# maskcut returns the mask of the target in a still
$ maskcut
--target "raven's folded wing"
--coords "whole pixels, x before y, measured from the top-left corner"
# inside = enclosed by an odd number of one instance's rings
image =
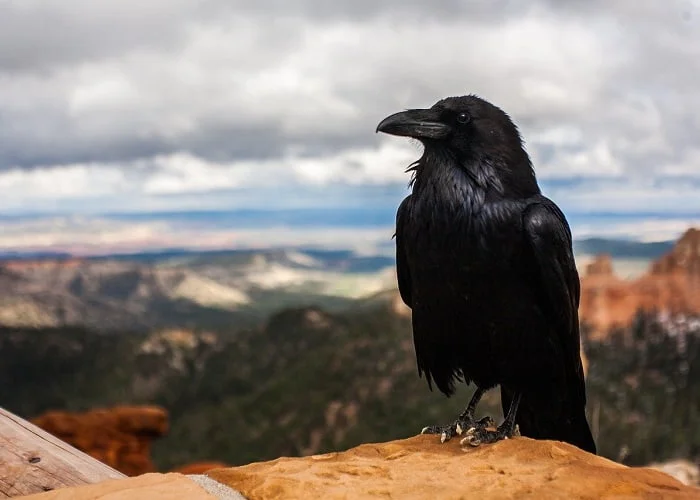
[[[527,207],[523,215],[523,225],[528,245],[531,251],[531,257],[536,263],[537,279],[535,285],[537,293],[543,303],[542,308],[547,315],[564,353],[568,377],[572,376],[576,381],[571,388],[575,391],[580,403],[585,404],[584,376],[580,355],[580,337],[578,311],[580,296],[580,282],[573,255],[571,231],[562,211],[550,200],[542,196]]]

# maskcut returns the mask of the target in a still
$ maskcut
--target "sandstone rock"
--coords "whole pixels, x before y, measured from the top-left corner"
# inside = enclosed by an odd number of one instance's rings
[[[598,275],[611,276],[613,275],[613,264],[611,255],[607,254],[602,254],[595,257],[593,261],[586,266],[585,275],[590,276]]]
[[[217,497],[213,495],[189,478],[179,474],[165,474],[151,473],[136,477],[118,480],[110,480],[95,484],[68,488],[64,488],[42,493],[20,497],[26,500],[155,500],[217,500]]]
[[[590,454],[564,443],[518,438],[476,448],[461,448],[457,439],[442,445],[435,436],[418,436],[409,439],[379,444],[367,444],[343,452],[299,458],[285,458],[233,468],[210,470],[208,476],[239,491],[250,500],[300,498],[346,499],[383,498],[411,499],[514,498],[524,499],[643,498],[665,499],[700,498],[700,489],[687,486],[662,472],[645,468],[630,468]]]
[[[647,468],[630,468],[590,454],[564,443],[517,438],[477,448],[461,448],[457,439],[441,445],[435,436],[419,436],[386,443],[362,445],[344,452],[297,458],[285,458],[238,467],[211,470],[204,476],[184,476],[180,474],[153,474],[73,488],[67,488],[28,497],[32,500],[163,499],[239,499],[238,490],[249,500],[259,500],[320,498],[325,500],[342,499],[462,499],[466,498],[495,499],[594,499],[617,498],[682,499],[700,498],[700,489],[685,485],[665,473]]]
[[[681,237],[672,250],[653,263],[651,267],[651,274],[657,274],[666,275],[680,272],[687,275],[700,278],[700,229],[695,228],[691,228]]]
[[[132,476],[155,471],[155,467],[151,460],[151,440],[164,435],[168,429],[168,413],[160,407],[142,406],[129,407],[125,406],[107,409],[98,409],[83,413],[72,413],[61,411],[50,411],[32,420],[34,424],[97,459],[128,475]]]
[[[176,468],[171,471],[172,472],[183,474],[203,474],[209,470],[228,467],[228,465],[222,462],[212,461],[210,462],[197,462],[180,466]]]
[[[623,280],[614,275],[608,257],[600,256],[587,267],[586,273],[581,279],[581,299],[579,313],[580,319],[593,328],[591,339],[602,339],[612,327],[626,327],[639,311],[657,312],[670,317],[682,315],[700,315],[700,229],[690,229],[680,239],[673,249],[650,266],[649,272],[635,280]]]

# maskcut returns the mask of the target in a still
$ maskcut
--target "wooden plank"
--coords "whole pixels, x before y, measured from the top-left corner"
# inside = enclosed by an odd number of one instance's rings
[[[125,478],[126,476],[44,431],[33,424],[5,410],[0,407],[0,498],[9,498],[52,490],[63,487],[95,483],[105,480]]]

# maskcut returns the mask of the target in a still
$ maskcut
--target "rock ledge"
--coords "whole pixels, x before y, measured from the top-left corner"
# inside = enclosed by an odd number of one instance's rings
[[[700,498],[700,489],[686,486],[664,473],[646,468],[630,468],[585,452],[565,443],[518,438],[476,448],[461,448],[457,439],[441,445],[435,436],[419,436],[380,444],[366,444],[343,452],[299,458],[285,458],[233,468],[211,470],[206,475],[239,491],[250,500],[297,498],[352,499],[375,498],[416,499],[511,498],[525,499],[560,498],[572,499],[605,498]]]

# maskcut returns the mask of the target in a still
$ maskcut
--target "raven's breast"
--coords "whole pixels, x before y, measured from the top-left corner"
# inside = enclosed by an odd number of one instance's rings
[[[480,386],[489,387],[515,376],[515,361],[526,348],[547,348],[533,344],[539,340],[532,333],[544,327],[544,321],[526,271],[527,259],[520,220],[521,207],[516,203],[505,201],[482,205],[476,211],[467,203],[443,202],[416,198],[400,233],[411,280],[414,338],[419,367],[433,376],[439,384],[439,375],[460,370],[467,379],[475,381]]]

